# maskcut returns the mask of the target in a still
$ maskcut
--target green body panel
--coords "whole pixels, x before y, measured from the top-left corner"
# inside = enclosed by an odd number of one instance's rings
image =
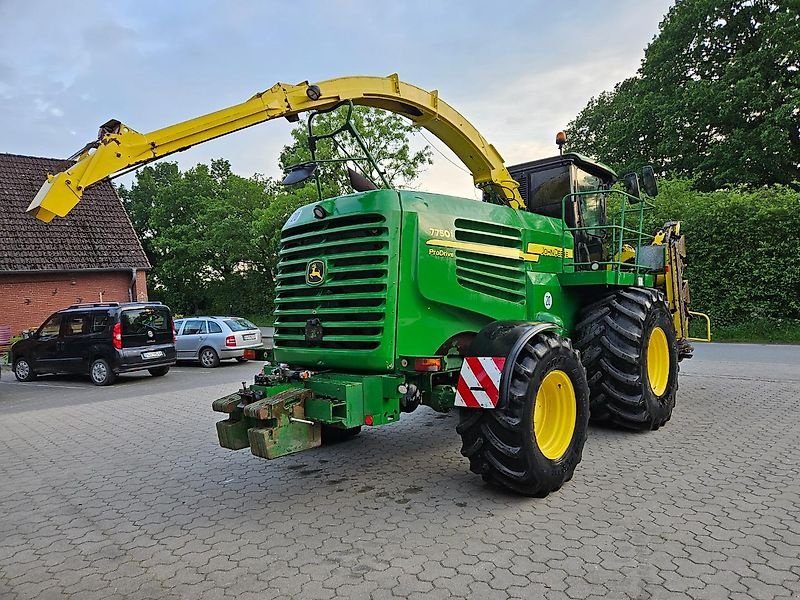
[[[320,425],[325,424],[346,429],[358,427],[366,423],[376,426],[396,422],[400,417],[400,408],[398,386],[404,381],[404,377],[389,375],[362,375],[335,373],[322,373],[304,381],[270,386],[252,385],[245,392],[256,395],[262,400],[243,402],[239,392],[216,400],[213,405],[214,410],[229,413],[229,418],[216,424],[220,446],[234,450],[250,447],[254,455],[270,459],[318,446],[321,441]],[[260,417],[254,416],[256,406],[263,407]],[[297,392],[304,392],[308,396],[299,401]],[[285,402],[279,400],[287,395],[295,397]]]
[[[396,387],[403,382],[403,377],[387,376],[369,376],[335,373],[323,373],[308,380],[304,385],[314,392],[314,397],[305,403],[305,413],[307,418],[334,425],[338,425],[344,428],[351,428],[363,425],[367,416],[372,417],[374,426],[399,420],[399,394]]]
[[[349,371],[391,371],[394,367],[394,338],[397,298],[397,257],[400,252],[400,232],[401,212],[398,192],[393,190],[377,190],[326,200],[324,205],[330,216],[317,220],[312,213],[315,204],[302,207],[291,216],[284,227],[277,276],[275,322],[275,357],[277,361],[315,368],[334,368]],[[315,318],[321,319],[325,332],[323,343],[311,345],[304,341],[306,322]],[[311,287],[306,280],[307,264],[314,260],[324,261],[324,282]]]
[[[381,190],[326,200],[324,204],[330,215],[324,219],[315,219],[312,204],[300,209],[287,222],[283,234],[276,303],[275,360],[294,365],[354,372],[397,372],[399,357],[444,355],[451,339],[474,335],[493,320],[543,320],[556,322],[568,332],[574,321],[578,301],[562,289],[557,274],[572,270],[559,255],[563,248],[572,249],[572,235],[564,230],[560,220],[474,200],[420,192]],[[316,287],[305,282],[306,266],[315,258],[326,262],[326,279]],[[323,331],[322,344],[305,341],[307,320],[319,318]]]
[[[654,279],[653,275],[645,273],[639,273],[610,270],[600,270],[596,271],[583,271],[571,273],[564,273],[558,276],[561,286],[624,286],[653,287],[654,283]]]
[[[420,403],[445,412],[454,404],[456,377],[473,336],[496,320],[552,322],[564,336],[571,336],[580,308],[595,298],[599,288],[617,286],[653,286],[653,277],[635,265],[633,271],[619,263],[575,266],[573,234],[561,220],[476,200],[412,191],[377,190],[325,200],[296,210],[283,228],[277,277],[274,348],[260,383],[214,402],[214,409],[230,416],[216,425],[221,446],[233,449],[248,447],[258,456],[272,458],[319,445],[321,424],[345,429],[396,422],[402,410],[412,410]],[[416,372],[415,358],[441,359],[434,372]],[[324,218],[316,218],[312,210],[319,204],[326,210]],[[284,381],[268,386],[265,381]]]

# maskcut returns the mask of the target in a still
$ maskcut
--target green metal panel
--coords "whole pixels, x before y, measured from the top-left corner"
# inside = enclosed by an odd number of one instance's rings
[[[541,281],[531,277],[533,273],[559,271],[563,262],[559,256],[562,246],[573,247],[571,234],[562,232],[561,221],[505,207],[467,199],[434,194],[403,191],[401,197],[403,216],[398,302],[397,355],[406,356],[429,356],[435,354],[445,342],[460,334],[475,333],[494,320],[531,318],[529,299],[531,293],[539,287],[557,290],[558,280]],[[526,251],[531,243],[547,246],[552,254],[544,255]],[[563,307],[553,308],[553,317],[563,318],[560,311]]]
[[[630,272],[615,270],[598,270],[596,271],[583,271],[571,273],[562,273],[558,277],[562,286],[621,286],[654,287],[654,278],[652,274]]]
[[[276,304],[275,359],[281,362],[346,373],[400,372],[399,357],[443,355],[450,341],[474,334],[494,320],[527,320],[556,322],[568,336],[586,294],[575,286],[653,286],[652,275],[625,271],[624,266],[575,271],[573,236],[561,220],[469,199],[411,191],[378,190],[323,201],[329,216],[320,220],[313,216],[313,204],[301,208],[289,219],[282,233]],[[348,399],[347,382],[339,382],[335,391],[318,393]],[[324,271],[320,281],[309,281],[307,274],[312,267]],[[315,338],[307,327],[318,319],[322,337]],[[362,417],[354,415],[350,427]]]
[[[387,371],[394,368],[394,337],[400,226],[400,208],[397,191],[378,190],[324,201],[329,217],[317,220],[312,213],[315,204],[304,206],[294,213],[283,227],[277,278],[275,320],[275,357],[278,361],[301,365],[363,371]],[[312,319],[320,319],[324,333],[321,341],[306,341],[306,324]],[[324,275],[320,284],[310,285],[305,274],[312,261],[321,261]]]

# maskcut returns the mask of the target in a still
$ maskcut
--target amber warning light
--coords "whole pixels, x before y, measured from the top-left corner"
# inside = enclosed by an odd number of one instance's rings
[[[442,362],[441,358],[414,358],[414,367],[415,371],[422,372],[441,371]]]

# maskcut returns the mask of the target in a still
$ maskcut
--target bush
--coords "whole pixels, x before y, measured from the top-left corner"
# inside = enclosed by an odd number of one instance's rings
[[[653,225],[660,225],[671,219],[680,219],[687,244],[687,277],[690,283],[692,309],[709,313],[712,318],[712,325],[724,328],[759,322],[776,329],[796,329],[800,324],[800,254],[797,237],[800,230],[800,192],[784,186],[777,186],[750,191],[736,189],[702,193],[693,191],[690,180],[661,181],[661,192],[656,201],[656,209],[651,216]]]

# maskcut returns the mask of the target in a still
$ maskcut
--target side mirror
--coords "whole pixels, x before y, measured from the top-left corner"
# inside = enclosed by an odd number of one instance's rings
[[[360,173],[359,173],[348,167],[347,171],[350,184],[353,189],[358,192],[364,192],[379,189],[375,183]]]
[[[632,197],[630,201],[636,202],[640,202],[641,196],[638,175],[635,173],[629,173],[623,176],[623,183],[627,194]]]
[[[25,339],[31,339],[31,338],[35,337],[35,330],[27,329],[22,332],[22,338]]]
[[[298,184],[310,178],[315,172],[317,168],[317,163],[302,163],[293,166],[288,169],[281,183],[282,185],[287,186]]]
[[[652,166],[648,165],[642,168],[642,184],[648,196],[655,197],[658,195],[658,186],[654,170]]]

